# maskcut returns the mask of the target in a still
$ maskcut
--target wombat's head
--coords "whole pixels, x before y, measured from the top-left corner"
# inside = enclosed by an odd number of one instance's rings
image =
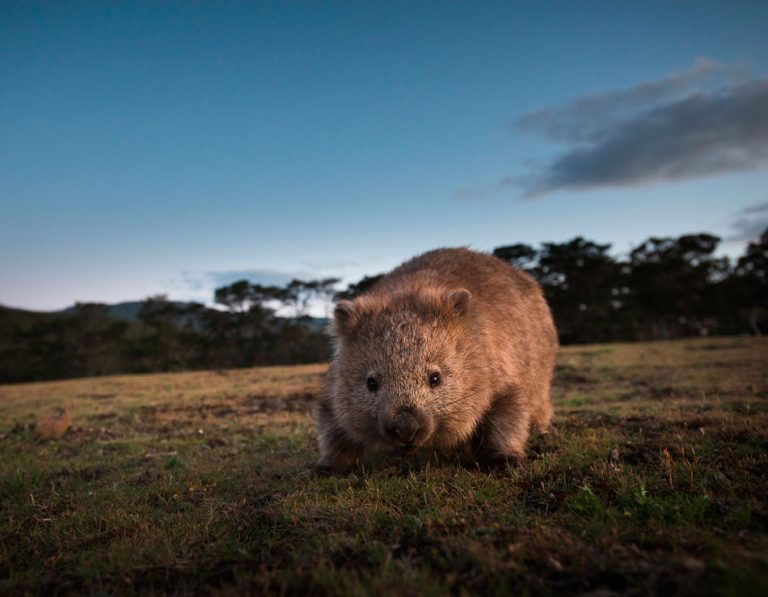
[[[363,296],[353,301],[340,301],[336,306],[332,331],[336,338],[335,364],[337,373],[334,390],[335,409],[342,425],[351,436],[364,445],[402,449],[421,447],[449,447],[468,437],[474,429],[482,409],[473,398],[475,394],[472,371],[477,368],[471,363],[473,338],[470,331],[471,297],[467,289],[441,290],[379,296]]]

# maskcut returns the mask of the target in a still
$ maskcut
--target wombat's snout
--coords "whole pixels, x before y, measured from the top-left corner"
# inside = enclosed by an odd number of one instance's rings
[[[386,438],[390,441],[401,447],[412,447],[416,445],[425,437],[427,429],[425,422],[418,412],[409,408],[401,408],[390,421],[384,424],[384,430]]]

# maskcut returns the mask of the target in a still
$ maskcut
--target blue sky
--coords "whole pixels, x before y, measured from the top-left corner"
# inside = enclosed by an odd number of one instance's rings
[[[214,287],[242,276],[277,284],[294,277],[338,276],[349,282],[382,271],[415,254],[438,246],[466,245],[483,250],[515,242],[564,241],[578,235],[612,244],[617,255],[648,237],[709,230],[725,238],[722,250],[735,256],[768,220],[768,5],[764,2],[517,2],[269,3],[37,3],[0,3],[0,304],[53,310],[79,301],[117,302],[167,292],[172,298],[210,301]]]

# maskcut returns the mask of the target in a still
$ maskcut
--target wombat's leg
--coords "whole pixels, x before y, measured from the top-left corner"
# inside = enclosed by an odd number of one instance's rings
[[[322,472],[341,471],[349,470],[357,463],[360,452],[360,447],[350,440],[339,426],[335,422],[331,409],[327,404],[321,403],[316,410],[315,417],[318,430],[318,442],[320,453],[320,459],[317,464],[317,468]]]
[[[541,434],[557,433],[551,422],[552,416],[552,407],[549,384],[547,384],[547,387],[537,392],[537,396],[532,405],[532,423]]]
[[[483,463],[519,462],[523,459],[525,446],[529,433],[531,418],[531,413],[526,401],[522,400],[519,393],[512,391],[497,398],[478,431],[475,455],[477,461]]]

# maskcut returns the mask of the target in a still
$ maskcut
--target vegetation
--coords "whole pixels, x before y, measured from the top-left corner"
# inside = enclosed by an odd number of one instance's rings
[[[721,239],[709,234],[684,235],[678,238],[651,238],[632,250],[625,259],[615,259],[609,255],[610,245],[602,245],[579,237],[562,244],[544,243],[538,251],[527,245],[519,244],[498,248],[493,252],[496,256],[531,273],[542,285],[555,317],[561,342],[566,343],[679,338],[691,336],[745,333],[760,334],[766,323],[768,300],[768,229],[759,240],[749,244],[745,253],[735,264],[714,254]]]
[[[144,302],[135,321],[115,320],[103,304],[79,304],[71,312],[43,315],[0,308],[0,383],[137,372],[173,371],[326,361],[330,349],[320,321],[306,317],[312,300],[329,304],[334,297],[351,298],[369,289],[381,276],[368,276],[336,293],[337,279],[293,280],[284,287],[264,286],[244,279],[215,290],[216,310],[199,304],[170,302],[164,297],[151,297]],[[609,255],[610,245],[602,245],[579,237],[565,243],[544,243],[538,250],[523,244],[498,247],[494,255],[533,274],[541,283],[553,310],[562,344],[673,338],[704,335],[759,334],[766,328],[768,290],[768,230],[734,263],[714,255],[720,239],[709,234],[687,235],[676,238],[651,238],[633,250],[624,260]],[[278,308],[294,316],[290,318],[275,316]]]
[[[708,338],[667,342],[569,346],[561,351],[554,392],[558,435],[534,438],[524,465],[493,473],[463,468],[449,459],[388,462],[344,476],[318,477],[311,466],[317,455],[309,410],[325,368],[319,365],[99,378],[0,387],[0,593],[233,592],[304,594],[505,594],[574,593],[766,595],[768,588],[768,342],[763,338]],[[33,421],[53,407],[67,405],[74,425],[60,440],[42,442],[33,435]]]

